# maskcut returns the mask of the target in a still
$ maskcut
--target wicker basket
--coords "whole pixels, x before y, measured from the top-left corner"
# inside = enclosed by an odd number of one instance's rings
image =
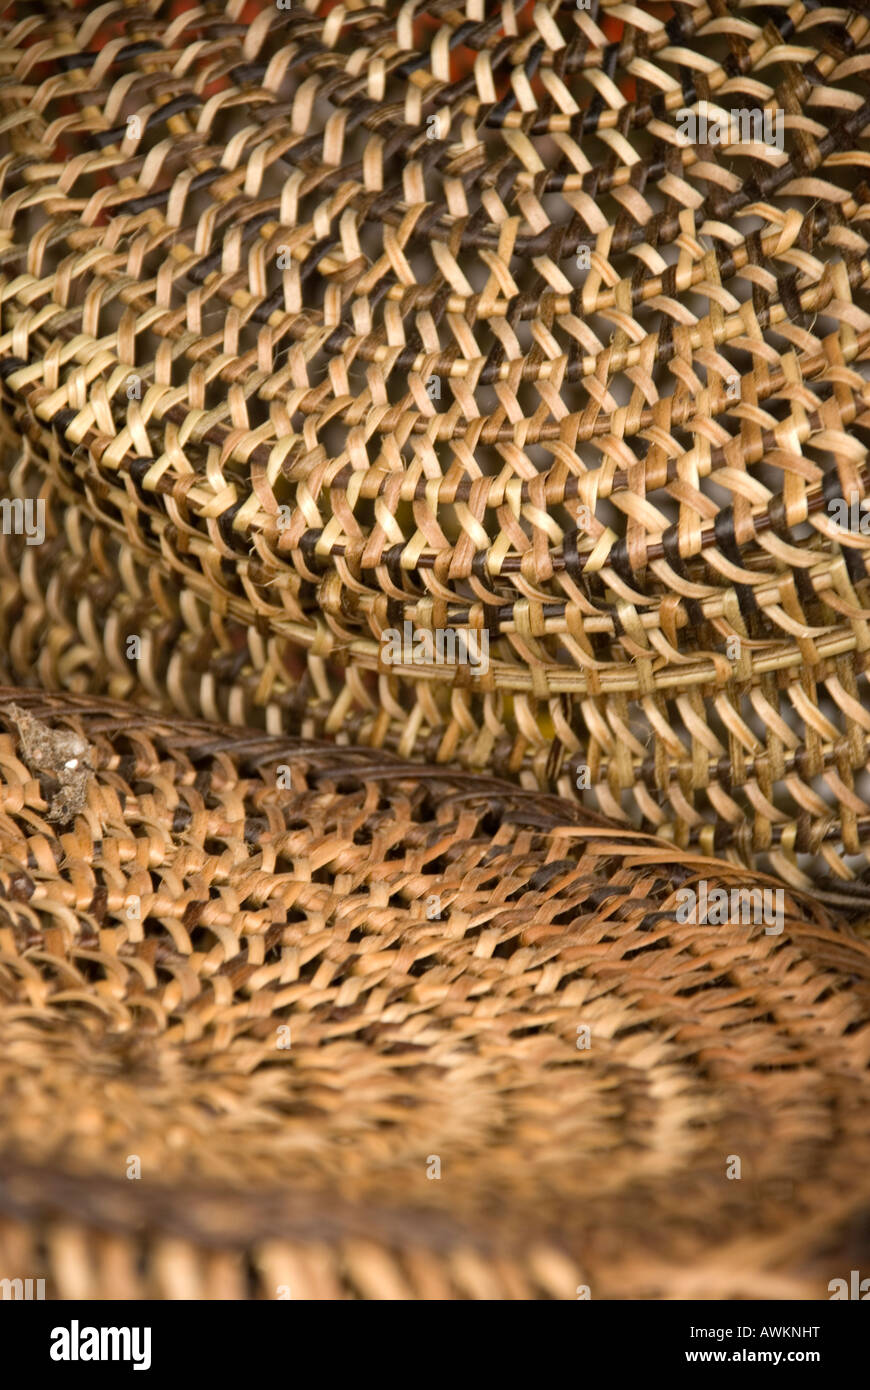
[[[287,729],[314,705],[313,725],[410,756],[484,768],[557,790],[687,847],[769,867],[798,887],[831,875],[844,882],[864,873],[870,820],[867,537],[845,505],[865,497],[870,354],[867,15],[790,0],[679,5],[468,4],[258,5],[60,7],[48,0],[40,16],[0,15],[0,372],[7,427],[91,521],[96,568],[111,536],[123,543],[127,593],[148,578],[170,603],[215,615],[199,661],[223,660],[232,624],[261,644],[238,659],[253,704],[269,705],[289,649],[291,685],[308,676]],[[471,634],[489,647],[486,669],[385,659],[385,633]],[[178,691],[154,676],[150,694],[178,705]],[[742,116],[711,134],[717,112]]]
[[[351,750],[147,715],[120,703],[2,688],[0,711],[0,1266],[8,1276],[45,1277],[47,1297],[565,1298],[820,1298],[870,1252],[870,1118],[864,1097],[870,1048],[870,944],[780,886],[780,925],[680,923],[680,891],[765,885],[690,854],[677,865],[651,836],[605,826],[569,803],[494,781]]]

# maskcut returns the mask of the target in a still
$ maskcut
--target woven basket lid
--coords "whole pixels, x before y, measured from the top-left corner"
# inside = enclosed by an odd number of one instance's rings
[[[117,703],[0,689],[0,1240],[3,1270],[46,1276],[48,1297],[578,1297],[785,1297],[820,1298],[867,1253],[870,946],[812,902],[689,854],[679,862],[654,838],[608,826],[570,804],[498,782],[348,749],[151,716]],[[769,888],[779,914],[711,926],[679,922],[680,889]]]
[[[0,17],[6,87],[0,90],[2,324],[0,362],[7,424],[28,440],[33,456],[100,526],[201,604],[273,648],[279,699],[285,649],[306,665],[302,708],[372,745],[511,774],[587,799],[606,815],[658,831],[679,845],[769,865],[796,885],[863,872],[869,826],[866,535],[861,529],[869,413],[867,16],[854,11],[732,0],[694,6],[454,4],[274,8],[233,0],[206,10],[48,7],[40,17]],[[472,632],[488,640],[488,669],[385,660],[385,632]],[[276,683],[253,681],[255,703],[267,705]],[[249,649],[239,668],[265,664]]]

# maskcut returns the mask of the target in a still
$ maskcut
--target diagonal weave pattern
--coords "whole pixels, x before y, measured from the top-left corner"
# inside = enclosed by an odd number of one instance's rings
[[[296,1297],[573,1298],[582,1283],[597,1297],[826,1297],[828,1282],[868,1255],[870,1117],[863,1099],[870,1048],[870,945],[786,889],[779,935],[755,925],[696,926],[675,920],[678,885],[746,886],[746,876],[696,857],[671,865],[655,839],[604,825],[569,804],[500,783],[350,750],[141,715],[123,704],[3,688],[0,697],[0,1245],[3,1267],[49,1270],[49,1297],[274,1297],[282,1285]],[[86,806],[67,822],[52,813],[56,784],[46,747],[61,734],[89,771]],[[734,1156],[742,1161],[740,1182],[725,1178]],[[140,1158],[141,1179],[126,1178],[131,1155]],[[443,1164],[439,1181],[426,1178],[433,1155]]]
[[[571,5],[376,5],[265,7],[234,0],[182,12],[167,4],[0,12],[0,370],[6,419],[92,521],[224,620],[291,644],[308,672],[294,717],[331,700],[322,726],[404,754],[491,768],[572,795],[588,779],[591,805],[689,847],[767,864],[795,885],[863,873],[870,820],[866,536],[831,516],[832,503],[865,497],[868,384],[870,17],[844,9],[742,0],[671,6],[600,5],[597,19]],[[491,639],[490,670],[383,665],[382,634],[409,621],[417,629],[469,628]],[[727,145],[682,140],[680,111],[783,113],[783,149],[741,132]]]

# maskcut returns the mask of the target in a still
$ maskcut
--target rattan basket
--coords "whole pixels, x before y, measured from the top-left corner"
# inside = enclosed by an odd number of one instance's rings
[[[123,547],[122,586],[128,595],[147,579],[195,628],[203,605],[215,631],[197,650],[205,669],[235,646],[245,708],[280,703],[287,669],[299,698],[282,727],[313,726],[407,755],[487,769],[561,792],[688,847],[770,867],[796,886],[863,875],[870,827],[867,544],[859,505],[867,490],[870,205],[867,84],[870,16],[809,3],[561,4],[316,5],[60,6],[48,0],[38,14],[0,11],[0,371],[6,427],[98,530],[90,534],[96,570],[112,536]],[[473,634],[489,643],[487,669],[385,660],[385,633]],[[716,144],[702,119],[733,110],[760,118]],[[181,707],[180,688],[153,674],[150,696]],[[91,650],[116,641],[110,627],[86,634]]]
[[[870,1256],[870,1115],[866,1103],[870,946],[812,902],[779,887],[781,931],[755,924],[695,925],[679,921],[680,889],[759,886],[763,882],[689,854],[678,864],[653,837],[606,825],[569,803],[502,783],[368,753],[193,722],[152,718],[121,703],[0,688],[0,1267],[8,1277],[45,1277],[47,1298],[150,1298],[813,1298],[829,1298],[828,1285]]]

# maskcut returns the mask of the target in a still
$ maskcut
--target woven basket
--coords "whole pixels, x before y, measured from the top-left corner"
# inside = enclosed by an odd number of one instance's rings
[[[0,15],[0,188],[0,371],[6,420],[70,501],[97,523],[96,550],[113,534],[159,586],[177,583],[179,600],[292,647],[309,674],[294,717],[317,703],[315,723],[403,754],[497,771],[567,794],[688,848],[769,866],[794,885],[863,874],[870,826],[867,538],[837,506],[865,497],[870,388],[867,15],[799,3],[650,6],[468,5],[274,7],[236,1],[192,10],[47,6],[40,16]],[[489,641],[489,669],[385,662],[385,632],[470,632]],[[684,116],[763,111],[782,139],[714,142],[699,128],[683,143]]]
[[[570,804],[494,781],[348,750],[185,721],[151,719],[123,704],[0,688],[0,1268],[11,1277],[45,1277],[47,1297],[478,1298],[639,1298],[828,1298],[828,1284],[870,1256],[870,1120],[865,1097],[870,1045],[870,944],[782,888],[782,932],[755,925],[681,925],[675,907],[680,886],[752,887],[746,876],[688,854],[676,865],[654,838],[605,826]]]
[[[45,478],[19,441],[19,456],[0,457],[0,495],[43,501],[46,541],[31,546],[24,536],[0,534],[0,683],[25,683],[45,689],[113,696],[166,712],[175,709],[186,715],[313,736],[332,735],[354,743],[365,742],[372,725],[375,697],[327,661],[306,663],[300,648],[258,624],[249,629],[187,589],[173,576],[148,563],[111,531],[94,522],[85,506],[59,498],[57,485]]]

